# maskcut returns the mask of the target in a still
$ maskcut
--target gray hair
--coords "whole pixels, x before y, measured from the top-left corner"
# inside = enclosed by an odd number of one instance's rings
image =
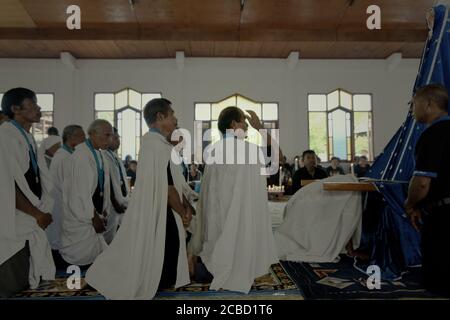
[[[88,135],[91,135],[93,133],[98,133],[100,128],[104,126],[110,126],[112,127],[110,123],[106,120],[102,119],[96,119],[96,120],[92,122],[89,126],[87,131]]]
[[[82,127],[79,125],[69,125],[64,128],[62,137],[63,141],[63,143],[66,143],[69,138],[74,135],[77,130],[82,130]]]

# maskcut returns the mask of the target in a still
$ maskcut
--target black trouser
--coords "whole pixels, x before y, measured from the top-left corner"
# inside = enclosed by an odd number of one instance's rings
[[[164,260],[163,267],[161,277],[159,285],[159,289],[166,289],[174,286],[176,282],[178,261],[179,248],[180,242],[177,225],[172,211],[168,206],[167,211],[166,233],[165,240]]]
[[[19,251],[13,256],[2,264],[0,267],[0,298],[7,298],[12,296],[20,292],[29,288],[30,257],[30,253],[28,241],[27,240],[24,248]]]
[[[432,209],[429,215],[425,216],[423,220],[422,247],[422,266],[425,288],[430,291],[442,295],[450,295],[450,255],[449,251],[450,241],[450,205],[438,207]]]

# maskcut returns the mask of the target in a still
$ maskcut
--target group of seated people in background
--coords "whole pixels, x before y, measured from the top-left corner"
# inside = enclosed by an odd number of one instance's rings
[[[285,194],[291,195],[298,191],[302,186],[302,180],[318,180],[337,175],[344,175],[348,173],[352,173],[359,178],[364,177],[370,168],[370,165],[368,159],[365,155],[355,157],[355,162],[349,166],[348,170],[345,170],[341,165],[341,160],[337,157],[332,157],[329,166],[325,167],[321,165],[321,160],[317,155],[314,150],[305,150],[302,154],[302,156],[296,156],[292,164],[288,163],[286,157],[283,158],[281,163],[282,171],[282,183],[285,187]],[[278,173],[268,178],[268,185],[278,185],[280,180],[279,177],[279,173]]]

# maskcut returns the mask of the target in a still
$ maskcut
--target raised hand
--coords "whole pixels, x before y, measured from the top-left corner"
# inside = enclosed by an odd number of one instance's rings
[[[263,127],[259,118],[255,112],[251,110],[246,110],[247,112],[250,116],[245,116],[249,123],[254,129],[259,130],[263,128]]]

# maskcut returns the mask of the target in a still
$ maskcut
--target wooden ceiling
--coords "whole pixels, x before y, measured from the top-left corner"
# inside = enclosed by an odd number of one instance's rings
[[[425,16],[427,10],[433,6],[434,0],[380,0],[374,1],[381,7],[382,30],[370,30],[366,29],[366,10],[369,5],[374,4],[373,0],[245,0],[241,11],[241,0],[22,0],[0,0],[0,58],[58,58],[61,51],[68,51],[78,58],[173,58],[176,51],[184,51],[187,57],[242,57],[285,58],[293,51],[299,51],[301,58],[324,58],[367,59],[385,58],[396,52],[402,53],[404,58],[419,58],[427,35]],[[81,7],[81,30],[71,30],[66,29],[67,7],[74,4]]]

